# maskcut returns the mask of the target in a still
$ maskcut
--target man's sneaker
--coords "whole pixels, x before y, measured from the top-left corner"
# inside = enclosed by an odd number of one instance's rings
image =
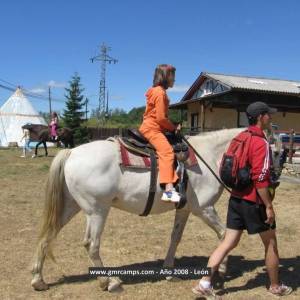
[[[292,292],[292,288],[287,286],[283,284],[282,284],[275,287],[271,287],[269,288],[269,292],[273,294],[273,295],[282,296],[288,295]]]
[[[200,283],[194,287],[193,286],[192,291],[195,295],[200,296],[208,300],[220,300],[223,298],[217,295],[216,295],[212,287],[206,289],[202,287]]]
[[[181,198],[179,193],[174,189],[175,190],[167,191],[163,192],[163,194],[161,200],[167,202],[172,202],[176,203],[180,201],[180,197]]]

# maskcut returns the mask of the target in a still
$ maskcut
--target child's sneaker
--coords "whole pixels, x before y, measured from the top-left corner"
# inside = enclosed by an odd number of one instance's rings
[[[163,194],[161,200],[167,202],[172,202],[176,203],[180,201],[180,197],[181,198],[179,193],[174,189],[172,190],[163,192]]]

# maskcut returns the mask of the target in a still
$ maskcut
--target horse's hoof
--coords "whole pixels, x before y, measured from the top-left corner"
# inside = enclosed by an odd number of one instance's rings
[[[37,291],[41,291],[49,289],[49,286],[41,279],[33,279],[31,282],[32,287]]]
[[[84,248],[89,248],[90,243],[90,239],[86,239],[82,241],[82,246],[86,247]]]
[[[99,282],[101,290],[104,291],[108,290],[109,283],[109,279],[104,277],[99,277]]]
[[[118,293],[122,292],[123,290],[121,283],[121,281],[117,279],[112,279],[109,281],[108,290],[109,292]]]

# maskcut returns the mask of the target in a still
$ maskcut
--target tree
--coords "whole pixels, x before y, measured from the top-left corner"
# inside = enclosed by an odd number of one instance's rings
[[[82,93],[84,89],[81,86],[79,74],[75,73],[72,77],[71,81],[69,83],[70,87],[65,89],[66,91],[65,97],[67,98],[66,104],[66,108],[63,113],[63,118],[65,125],[73,130],[74,134],[75,143],[81,143],[88,142],[87,132],[86,128],[81,126],[84,121],[85,121],[84,116],[84,109],[83,109],[85,102]]]
[[[143,119],[143,115],[145,111],[145,106],[141,106],[143,107],[136,107],[132,109],[128,112],[128,117],[130,121],[130,123],[135,124],[141,124]]]

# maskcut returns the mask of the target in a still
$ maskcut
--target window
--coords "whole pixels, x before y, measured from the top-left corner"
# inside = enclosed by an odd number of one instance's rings
[[[203,97],[207,95],[220,93],[223,92],[228,91],[229,89],[218,82],[214,80],[210,79],[206,79],[202,84],[199,89],[195,92],[191,99],[197,99]]]

